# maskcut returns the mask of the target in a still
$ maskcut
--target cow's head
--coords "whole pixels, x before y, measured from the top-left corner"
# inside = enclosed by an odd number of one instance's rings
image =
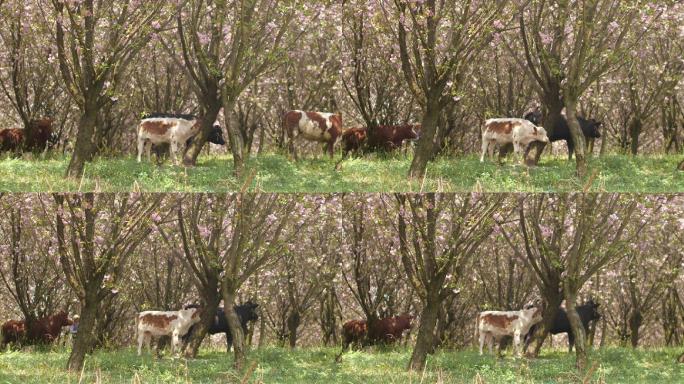
[[[422,132],[422,124],[413,124],[415,125],[411,125],[410,134],[409,140],[419,140]]]
[[[540,126],[535,126],[532,132],[533,136],[533,140],[529,142],[535,141],[539,141],[541,142],[548,143],[549,141],[546,130],[542,127]]]
[[[528,303],[523,307],[523,311],[527,313],[533,323],[536,323],[542,320],[543,306],[543,302],[539,300],[535,300]]]
[[[586,124],[582,125],[583,135],[588,138],[601,138],[600,128],[603,123],[593,119],[586,120]]]
[[[248,301],[240,305],[240,308],[242,308],[244,312],[245,317],[243,318],[247,321],[255,321],[259,319],[258,312],[257,314],[257,309],[260,305],[250,300],[248,300]]]
[[[540,125],[542,120],[542,114],[540,110],[536,108],[532,110],[531,110],[524,114],[523,118],[529,121],[535,125]]]
[[[599,320],[601,318],[601,314],[598,312],[598,308],[600,304],[595,302],[592,297],[588,301],[583,304],[583,308],[584,307],[588,309],[589,319],[589,321],[595,320]]]
[[[68,318],[68,314],[66,311],[62,310],[56,314],[52,317],[52,322],[60,327],[72,325],[73,321],[72,320]]]
[[[220,125],[217,124],[213,125],[213,126],[207,139],[208,142],[219,145],[225,145],[226,143],[223,136],[223,131]]]

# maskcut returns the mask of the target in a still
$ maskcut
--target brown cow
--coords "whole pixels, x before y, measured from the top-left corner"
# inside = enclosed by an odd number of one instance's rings
[[[24,139],[24,131],[20,129],[12,128],[14,129],[4,129],[0,131],[0,153],[6,151],[11,152],[20,153],[23,145]]]
[[[342,115],[338,114],[319,112],[309,112],[298,110],[293,110],[286,113],[283,117],[283,128],[288,137],[289,143],[289,150],[296,160],[298,159],[294,141],[300,137],[310,141],[314,141],[326,143],[325,151],[329,152],[330,157],[333,158],[334,151],[334,145],[343,132]]]
[[[378,149],[386,151],[391,151],[400,148],[404,141],[414,141],[419,139],[422,128],[421,124],[405,124],[403,125],[380,125],[371,130],[368,134],[368,145],[370,149]]]
[[[34,323],[27,325],[25,321],[10,320],[2,325],[2,338],[0,341],[0,346],[10,343],[16,343],[25,342],[31,344],[48,344],[53,342],[60,335],[62,327],[70,325],[74,323],[68,318],[68,314],[64,311],[61,311],[56,314],[38,319]]]
[[[49,118],[43,118],[38,120],[32,120],[30,123],[25,136],[24,149],[27,151],[38,152],[42,152],[47,149],[50,142],[53,138],[53,127],[52,129],[53,120]]]
[[[342,135],[343,151],[343,157],[347,156],[350,151],[356,153],[360,148],[367,138],[367,129],[362,127],[355,127],[345,130]]]
[[[350,345],[354,346],[359,347],[361,346],[367,334],[367,324],[365,320],[350,320],[343,325],[342,332],[343,342],[343,346],[342,350],[345,351]]]
[[[415,317],[406,313],[398,316],[381,319],[376,322],[372,322],[368,330],[368,337],[369,343],[381,343],[390,344],[401,339],[405,331],[412,329],[412,321]]]

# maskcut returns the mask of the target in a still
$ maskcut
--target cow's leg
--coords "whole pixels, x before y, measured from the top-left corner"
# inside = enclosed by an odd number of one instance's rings
[[[522,336],[520,331],[516,331],[514,334],[513,343],[514,355],[517,356],[515,357],[520,356],[520,352],[521,336]]]
[[[329,153],[331,159],[333,159],[334,155],[334,148],[335,138],[332,138],[327,144],[327,150]]]
[[[567,140],[568,154],[568,159],[571,160],[572,160],[574,152],[574,142],[571,141],[573,140]]]
[[[482,150],[481,155],[480,162],[484,162],[485,155],[487,154],[487,153],[489,142],[483,138],[482,143]]]
[[[487,333],[486,338],[487,336],[488,349],[490,354],[493,355],[494,353],[493,349],[494,345],[494,336],[491,334]]]
[[[178,153],[178,144],[177,140],[173,139],[172,138],[170,145],[170,155],[175,166],[178,166],[177,151]]]
[[[145,140],[139,137],[138,140],[138,149],[137,162],[140,163],[142,154],[145,148]]]
[[[232,340],[230,335],[230,331],[226,331],[225,334],[227,350],[227,353],[230,353],[231,348],[232,344]]]
[[[569,354],[570,353],[572,353],[573,348],[575,341],[574,336],[571,330],[569,333],[568,331]]]
[[[483,353],[483,349],[485,341],[485,333],[481,332],[480,331],[479,338],[479,346],[480,344],[479,350],[479,354],[482,355]]]
[[[151,162],[151,153],[152,147],[153,145],[151,141],[146,141],[145,143],[145,147],[146,157],[148,162]]]
[[[172,334],[171,350],[171,354],[174,356],[175,356],[177,347],[180,341],[180,337],[177,331],[174,331]]]

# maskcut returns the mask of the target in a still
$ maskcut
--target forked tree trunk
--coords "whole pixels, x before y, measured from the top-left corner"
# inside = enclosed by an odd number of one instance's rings
[[[77,128],[77,137],[72,157],[66,171],[66,177],[79,178],[83,176],[85,164],[93,159],[96,154],[97,148],[95,141],[97,114],[96,106],[87,106],[80,117]]]
[[[574,337],[574,343],[576,355],[576,367],[580,372],[584,372],[587,366],[588,359],[586,349],[586,333],[580,318],[576,310],[576,293],[572,292],[566,292],[565,296],[566,300],[566,309],[568,317]]]
[[[422,179],[425,175],[428,162],[432,160],[434,156],[436,147],[439,141],[438,123],[439,117],[439,108],[436,102],[429,102],[422,120],[422,132],[416,148],[414,157],[407,176],[411,179]]]
[[[79,327],[75,337],[72,350],[67,363],[67,370],[74,372],[78,372],[82,370],[84,363],[86,354],[90,352],[97,341],[95,335],[96,329],[98,307],[99,303],[97,299],[97,294],[95,292],[87,294],[81,311],[80,318]]]
[[[409,364],[408,370],[421,371],[425,368],[427,356],[433,349],[434,339],[434,333],[439,314],[440,303],[436,293],[431,294],[429,291],[426,302],[421,314],[421,318],[415,346]]]

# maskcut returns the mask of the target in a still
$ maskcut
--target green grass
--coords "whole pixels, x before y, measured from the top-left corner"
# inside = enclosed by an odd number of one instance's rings
[[[295,162],[280,154],[266,154],[250,159],[244,178],[234,178],[232,160],[229,156],[201,157],[198,166],[193,168],[175,167],[168,163],[160,167],[149,163],[138,164],[132,157],[113,159],[100,159],[88,165],[82,180],[67,179],[63,177],[69,158],[59,157],[36,160],[0,158],[0,192],[57,192],[80,191],[113,192],[139,191],[158,192],[220,192],[240,190],[245,184],[246,176],[254,176],[247,187],[249,191],[325,193],[330,192],[413,192],[423,191],[454,192],[482,191],[487,192],[566,192],[582,190],[589,182],[575,178],[574,162],[558,157],[544,157],[539,167],[530,169],[512,164],[511,160],[501,167],[490,162],[480,163],[478,157],[441,158],[429,165],[426,180],[409,182],[406,177],[412,159],[400,155],[346,160],[340,172],[334,169],[335,161],[328,158],[308,159]],[[641,156],[607,155],[590,160],[590,174],[594,174],[589,187],[589,191],[661,193],[684,192],[684,172],[675,171],[681,156]]]
[[[584,379],[574,370],[574,355],[559,351],[547,351],[535,360],[517,359],[507,356],[499,360],[491,356],[480,356],[473,350],[454,352],[441,352],[429,358],[425,374],[409,374],[405,368],[410,357],[410,350],[401,348],[378,351],[351,352],[344,355],[341,364],[333,362],[339,348],[319,348],[290,350],[270,347],[250,352],[248,365],[256,364],[250,378],[252,383],[361,383],[365,384],[416,383],[576,383]],[[136,356],[133,348],[115,351],[98,352],[88,357],[83,375],[84,382],[118,383],[123,382],[168,383],[203,382],[211,383],[239,382],[243,375],[231,370],[232,356],[219,351],[201,351],[197,359],[189,360],[164,357],[158,360],[147,353],[142,357]],[[674,349],[639,350],[608,348],[591,353],[591,360],[597,365],[590,382],[621,383],[684,383],[684,364],[676,364],[675,359],[678,351]],[[68,355],[66,350],[46,352],[18,352],[0,353],[0,383],[8,383],[79,382],[80,374],[68,374],[64,369]]]

